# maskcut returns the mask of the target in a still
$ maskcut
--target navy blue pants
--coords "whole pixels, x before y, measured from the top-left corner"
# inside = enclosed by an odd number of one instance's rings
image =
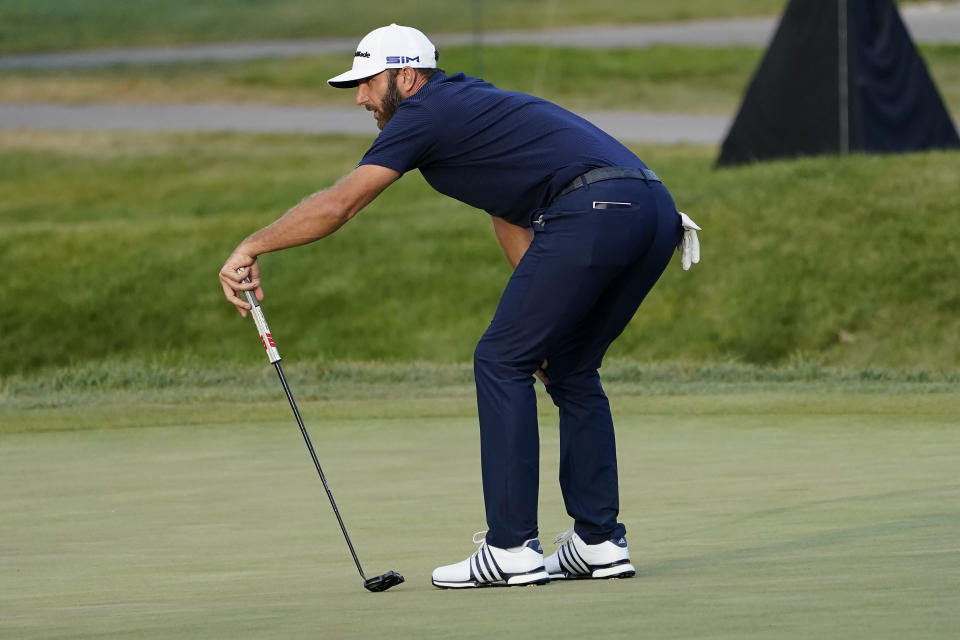
[[[539,470],[539,441],[533,372],[547,359],[548,391],[559,412],[560,460],[559,479],[567,511],[574,520],[574,529],[590,545],[623,535],[626,529],[618,522],[619,504],[616,451],[612,416],[597,372],[608,346],[620,335],[667,265],[683,232],[670,192],[661,183],[630,179],[615,179],[590,184],[555,200],[549,207],[534,213],[534,239],[504,290],[494,317],[475,350],[474,361],[481,439],[481,465],[489,544],[499,547],[514,547],[538,535],[537,514]],[[594,208],[594,201],[630,203],[627,207]]]

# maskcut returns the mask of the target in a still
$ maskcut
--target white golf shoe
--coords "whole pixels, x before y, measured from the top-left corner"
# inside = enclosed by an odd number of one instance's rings
[[[544,559],[545,567],[552,579],[605,578],[632,578],[637,572],[631,562],[625,538],[615,539],[592,545],[585,543],[574,531],[570,530],[558,536],[555,542],[561,545],[557,551]]]
[[[478,532],[473,539],[474,543],[479,545],[477,551],[468,558],[460,562],[436,568],[432,575],[432,585],[441,588],[456,588],[540,585],[549,582],[549,575],[545,569],[542,549],[537,539],[528,540],[521,546],[509,549],[499,548],[487,544],[484,537],[486,532]]]

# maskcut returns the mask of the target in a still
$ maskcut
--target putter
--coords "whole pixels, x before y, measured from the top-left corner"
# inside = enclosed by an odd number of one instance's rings
[[[280,364],[280,356],[259,304],[252,291],[245,291],[247,300],[252,306],[251,313],[270,362],[274,365],[305,442],[330,502],[357,568],[363,580],[363,587],[372,592],[380,592],[404,582],[403,576],[395,571],[391,571],[369,578],[365,575],[341,516],[310,439],[291,391]],[[242,282],[249,283],[251,279],[247,276]]]

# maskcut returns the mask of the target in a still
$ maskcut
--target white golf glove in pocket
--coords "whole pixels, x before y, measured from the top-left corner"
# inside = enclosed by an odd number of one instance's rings
[[[681,263],[683,270],[688,271],[691,265],[700,262],[700,245],[697,233],[701,228],[684,213],[677,211],[681,218],[682,224],[684,230],[683,235],[677,248],[681,256]]]

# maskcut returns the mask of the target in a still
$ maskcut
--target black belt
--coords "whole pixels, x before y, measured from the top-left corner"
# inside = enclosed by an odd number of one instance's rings
[[[662,182],[652,170],[635,168],[611,167],[599,167],[591,170],[575,178],[562,189],[554,198],[555,200],[571,192],[593,183],[612,179],[625,178],[638,179],[647,182]]]

